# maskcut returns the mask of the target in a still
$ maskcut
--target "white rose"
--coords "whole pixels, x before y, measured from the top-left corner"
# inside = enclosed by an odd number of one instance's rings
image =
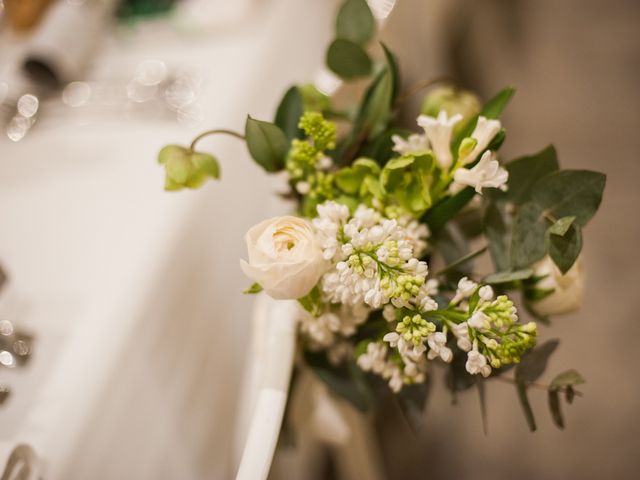
[[[327,265],[322,255],[322,249],[315,236],[311,226],[306,220],[291,216],[282,216],[263,221],[250,229],[245,236],[248,250],[248,262],[241,260],[241,268],[246,275],[261,285],[266,293],[276,299],[298,299],[309,293],[326,270]]]
[[[582,305],[583,292],[584,286],[584,275],[582,258],[579,256],[574,264],[564,276],[549,256],[546,257],[533,265],[534,273],[537,276],[546,276],[537,283],[536,287],[542,289],[555,289],[552,293],[540,300],[532,302],[531,306],[536,313],[543,315],[555,315],[568,313],[580,309]]]

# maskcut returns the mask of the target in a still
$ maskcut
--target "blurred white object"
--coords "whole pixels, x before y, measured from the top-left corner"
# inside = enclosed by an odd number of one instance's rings
[[[0,475],[3,480],[41,480],[43,477],[40,461],[32,447],[25,444],[15,444],[7,442],[0,442]]]
[[[249,382],[245,387],[243,408],[239,413],[241,419],[251,418],[236,480],[262,480],[267,478],[278,440],[287,399],[296,343],[297,306],[295,301],[275,301],[264,295],[257,304],[254,314],[248,375]]]

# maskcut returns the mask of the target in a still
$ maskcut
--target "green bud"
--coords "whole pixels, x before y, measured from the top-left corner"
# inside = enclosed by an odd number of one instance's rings
[[[477,144],[477,140],[471,137],[466,137],[462,141],[458,150],[458,156],[459,160],[463,161],[473,150]]]
[[[463,129],[469,120],[479,113],[481,108],[481,103],[479,98],[473,93],[469,91],[457,89],[450,86],[445,86],[434,89],[426,95],[423,101],[421,112],[423,114],[436,117],[441,110],[445,110],[449,116],[460,114],[463,116],[463,120],[455,125],[453,130],[454,135]]]
[[[200,152],[194,152],[187,148],[176,145],[170,145],[162,148],[158,155],[158,160],[160,164],[164,165],[166,173],[165,182],[165,189],[169,191],[179,190],[184,187],[189,188],[197,188],[203,184],[208,177],[219,179],[219,166],[217,160],[212,156],[208,154]]]

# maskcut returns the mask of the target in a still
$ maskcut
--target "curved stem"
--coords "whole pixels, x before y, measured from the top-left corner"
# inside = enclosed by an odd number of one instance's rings
[[[544,390],[549,392],[550,385],[534,382],[526,382],[525,386]],[[514,379],[507,377],[498,376],[488,378],[490,379],[495,379],[500,381],[504,383],[509,383],[514,385],[518,383]],[[581,392],[574,389],[575,396],[582,396]],[[566,390],[566,387],[561,387],[560,391]]]
[[[412,85],[407,89],[399,94],[396,100],[396,104],[401,104],[417,93],[418,93],[424,89],[439,83],[452,83],[455,87],[455,78],[448,76],[441,76],[430,79],[422,81]]]
[[[207,136],[217,134],[226,134],[240,139],[245,141],[245,136],[237,132],[231,130],[225,129],[214,129],[203,132],[195,137],[191,143],[189,149],[193,151],[198,141]]]

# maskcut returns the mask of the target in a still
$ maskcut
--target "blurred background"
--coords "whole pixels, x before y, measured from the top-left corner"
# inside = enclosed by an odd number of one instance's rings
[[[240,293],[248,284],[237,265],[244,253],[243,234],[258,220],[287,210],[273,195],[280,183],[253,166],[243,146],[233,139],[213,138],[201,143],[222,161],[223,181],[177,195],[162,192],[163,173],[154,159],[161,144],[186,142],[201,130],[214,127],[242,128],[246,114],[270,120],[283,91],[294,82],[323,81],[322,66],[338,2],[326,0],[127,0],[2,0],[0,4],[0,240],[0,339],[0,465],[23,444],[25,463],[33,453],[42,459],[45,479],[168,479],[233,478],[235,417],[249,332],[252,301]],[[402,424],[378,425],[386,440],[381,448],[389,479],[491,478],[554,479],[636,478],[640,463],[636,450],[640,431],[639,322],[640,261],[634,250],[640,239],[636,210],[639,204],[640,98],[640,3],[630,0],[398,0],[379,35],[399,57],[405,86],[445,73],[487,98],[508,83],[518,91],[503,117],[509,136],[502,150],[505,160],[555,143],[563,167],[601,170],[609,176],[601,210],[586,230],[584,254],[588,280],[583,310],[540,329],[542,338],[561,338],[561,346],[551,359],[548,379],[563,368],[577,367],[587,380],[580,397],[565,412],[567,428],[559,432],[548,417],[544,392],[530,394],[538,419],[538,432],[529,433],[512,386],[494,382],[487,387],[489,434],[484,436],[476,390],[460,395],[455,406],[445,388],[434,388],[428,404],[425,430],[417,436]],[[282,448],[276,456],[271,478],[336,478],[330,462],[316,472],[296,470],[295,451]],[[412,126],[421,101],[418,96],[402,116]]]

